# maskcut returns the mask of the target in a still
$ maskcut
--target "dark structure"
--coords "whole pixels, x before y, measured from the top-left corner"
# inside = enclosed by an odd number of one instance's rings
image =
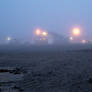
[[[48,43],[48,36],[39,35],[35,35],[35,39],[34,40],[36,45],[47,45]]]
[[[51,32],[49,33],[50,35],[53,40],[53,44],[65,44],[69,43],[69,41],[68,37],[63,36],[57,33]]]

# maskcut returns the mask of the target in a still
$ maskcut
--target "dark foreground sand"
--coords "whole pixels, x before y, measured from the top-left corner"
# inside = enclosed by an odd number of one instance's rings
[[[92,51],[91,49],[89,50],[81,50],[73,51],[75,50],[67,51],[45,51],[31,52],[11,53],[1,53],[0,56],[0,67],[8,67],[6,66],[13,67],[23,67],[29,71],[29,73],[25,75],[23,80],[18,82],[17,85],[18,86],[24,89],[24,92],[92,92],[92,82],[87,80],[89,80],[89,78],[92,78]]]

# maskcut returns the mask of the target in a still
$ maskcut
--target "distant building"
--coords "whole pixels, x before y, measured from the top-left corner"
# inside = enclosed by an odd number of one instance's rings
[[[48,38],[43,36],[35,36],[35,44],[40,45],[44,45],[48,44]]]
[[[68,37],[65,37],[57,33],[53,32],[49,32],[37,30],[34,35],[34,43],[37,45],[43,45],[54,44],[58,44],[56,45],[61,44],[65,44],[69,42],[69,41]]]
[[[69,42],[68,37],[65,37],[61,35],[54,32],[50,32],[49,34],[51,39],[53,40],[53,44],[65,44]]]
[[[34,41],[36,45],[47,45],[48,43],[48,33],[45,31],[36,30],[35,35],[34,33],[35,37],[34,35]]]

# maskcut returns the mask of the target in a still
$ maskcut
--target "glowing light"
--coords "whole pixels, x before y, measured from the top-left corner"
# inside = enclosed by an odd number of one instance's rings
[[[37,29],[36,31],[36,35],[40,35],[41,33],[40,29]]]
[[[47,32],[43,32],[42,34],[43,36],[47,36]]]
[[[73,35],[75,36],[79,36],[80,34],[80,29],[79,28],[75,28],[74,30],[73,28]]]
[[[11,39],[11,37],[8,37],[7,40],[10,41]]]
[[[82,40],[82,42],[84,45],[87,41],[86,40]]]
[[[72,41],[73,39],[73,37],[68,38]]]

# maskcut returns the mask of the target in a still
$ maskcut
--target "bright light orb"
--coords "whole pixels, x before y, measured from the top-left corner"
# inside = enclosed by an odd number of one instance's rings
[[[40,35],[41,33],[40,29],[37,29],[36,31],[36,35]]]
[[[11,37],[8,37],[7,40],[10,41],[11,39]]]
[[[47,36],[47,32],[43,32],[42,34],[43,36]]]
[[[73,28],[73,35],[75,36],[79,36],[80,34],[80,29],[79,28],[75,28],[74,30]]]
[[[73,39],[73,37],[68,38],[72,41]]]

